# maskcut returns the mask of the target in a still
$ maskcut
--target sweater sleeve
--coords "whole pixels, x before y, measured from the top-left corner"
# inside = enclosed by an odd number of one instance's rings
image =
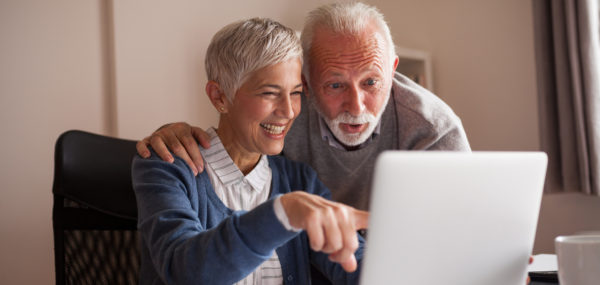
[[[439,130],[433,133],[436,137],[428,143],[424,143],[424,150],[433,150],[456,151],[470,151],[471,149],[464,130],[460,124],[455,124],[445,129]]]
[[[177,158],[173,164],[159,160],[154,153],[150,159],[135,158],[132,167],[133,184],[138,204],[138,227],[144,244],[148,249],[151,262],[164,283],[169,284],[229,284],[241,280],[272,255],[273,250],[287,242],[297,234],[286,230],[276,218],[273,208],[273,201],[269,200],[248,212],[240,211],[226,217],[214,217],[214,215],[227,216],[211,207],[205,192],[210,182],[207,176],[196,178],[183,160]],[[222,221],[210,229],[206,227],[207,220]]]
[[[434,94],[396,71],[393,81],[392,94],[397,117],[399,149],[404,150],[439,150],[470,151],[469,143],[460,119],[447,104]]]

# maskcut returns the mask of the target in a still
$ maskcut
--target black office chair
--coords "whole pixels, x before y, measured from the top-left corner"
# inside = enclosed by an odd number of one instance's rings
[[[136,225],[137,215],[137,207],[131,181],[131,161],[136,152],[135,141],[125,140],[74,130],[63,133],[57,140],[55,151],[55,162],[53,192],[54,201],[53,210],[53,221],[55,256],[56,284],[137,284],[139,277],[140,251]]]

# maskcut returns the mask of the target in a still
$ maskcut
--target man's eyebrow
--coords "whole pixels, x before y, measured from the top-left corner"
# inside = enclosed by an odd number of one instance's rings
[[[342,77],[345,75],[345,71],[350,70],[356,71],[360,73],[378,72],[382,70],[382,65],[378,62],[373,61],[369,61],[359,65],[358,67],[348,68],[347,68],[343,71],[338,69],[337,67],[333,67],[327,68],[323,71],[324,76]]]
[[[335,70],[325,70],[325,72],[323,72],[324,75],[329,76],[337,76],[335,77],[343,76],[342,72]]]

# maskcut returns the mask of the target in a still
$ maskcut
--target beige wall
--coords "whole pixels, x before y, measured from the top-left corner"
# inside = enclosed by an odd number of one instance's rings
[[[600,231],[600,197],[594,197],[586,196],[576,193],[563,193],[548,195],[543,197],[535,242],[534,253],[543,253],[554,252],[554,238],[560,235],[566,235],[589,231]]]
[[[53,171],[53,145],[59,134],[66,129],[78,128],[96,132],[103,132],[103,104],[102,67],[98,5],[97,1],[40,0],[36,1],[2,1],[0,3],[0,126],[1,133],[0,166],[0,284],[51,284],[53,280],[53,261],[51,218],[51,186]]]
[[[205,83],[202,58],[211,36],[218,28],[236,19],[253,16],[270,16],[300,30],[306,12],[325,1],[264,0],[258,1],[114,1],[112,9],[105,11],[102,5],[111,1],[81,1],[5,0],[0,2],[0,120],[2,134],[0,188],[0,284],[53,284],[53,257],[51,223],[53,144],[60,133],[69,129],[80,129],[134,139],[140,138],[166,122],[183,120],[205,127],[216,124],[216,114],[204,96],[203,87]],[[432,55],[436,92],[453,107],[462,118],[473,148],[479,150],[537,150],[539,144],[538,135],[531,2],[519,0],[394,1],[370,0],[387,15],[397,45],[427,51]],[[597,217],[600,204],[596,198],[554,195],[545,197],[536,247],[546,250],[553,235],[598,227]],[[109,53],[111,33],[105,33],[111,22],[114,27],[114,54]],[[558,217],[566,216],[583,222],[578,224]]]

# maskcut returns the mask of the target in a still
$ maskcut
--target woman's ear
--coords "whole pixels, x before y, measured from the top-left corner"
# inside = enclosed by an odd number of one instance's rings
[[[217,82],[211,80],[207,82],[205,90],[206,90],[206,93],[214,107],[216,108],[219,113],[227,113],[229,105],[229,101],[226,96],[223,90]]]

